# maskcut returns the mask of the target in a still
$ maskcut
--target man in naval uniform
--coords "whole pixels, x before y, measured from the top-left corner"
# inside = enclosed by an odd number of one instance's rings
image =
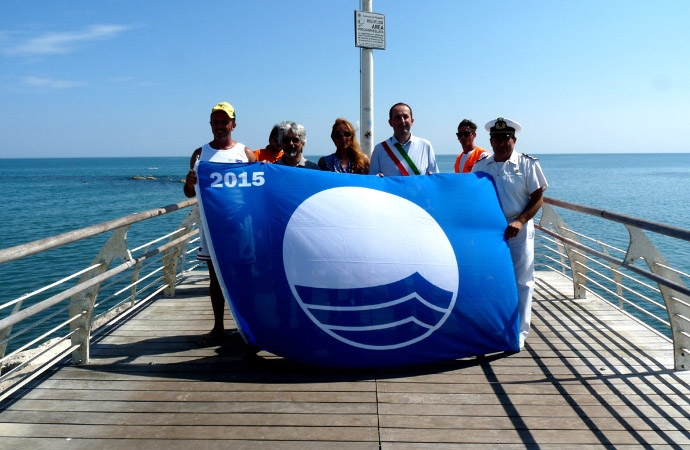
[[[517,122],[500,117],[487,123],[484,128],[490,133],[490,143],[494,153],[476,162],[472,170],[474,172],[485,172],[493,177],[502,209],[508,223],[504,234],[509,246],[513,263],[517,285],[520,317],[520,350],[523,347],[530,328],[532,295],[534,288],[534,229],[533,218],[543,203],[543,194],[548,185],[541,168],[536,158],[515,152],[516,134],[521,131],[521,126]]]

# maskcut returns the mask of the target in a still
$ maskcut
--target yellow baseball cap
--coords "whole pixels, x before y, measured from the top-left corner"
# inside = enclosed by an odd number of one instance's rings
[[[232,105],[226,102],[220,102],[213,107],[211,114],[211,116],[214,112],[221,111],[226,113],[230,119],[235,119],[235,111]]]

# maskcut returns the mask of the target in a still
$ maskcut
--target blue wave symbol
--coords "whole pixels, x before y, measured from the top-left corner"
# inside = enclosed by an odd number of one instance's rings
[[[348,342],[369,348],[389,348],[407,345],[432,332],[447,316],[454,303],[455,294],[432,284],[419,274],[415,273],[409,277],[390,284],[372,287],[349,289],[314,288],[305,286],[295,286],[303,306],[318,326],[329,333]]]

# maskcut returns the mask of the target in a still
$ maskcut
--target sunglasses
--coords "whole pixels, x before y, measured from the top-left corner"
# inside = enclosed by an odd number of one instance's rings
[[[345,137],[348,138],[352,136],[352,133],[348,131],[343,132],[337,131],[336,131],[332,133],[332,137],[340,139],[339,138]]]
[[[286,144],[290,144],[291,143],[296,144],[300,143],[300,138],[298,137],[287,137],[287,136],[282,138],[282,143]]]
[[[496,140],[499,141],[506,141],[514,138],[514,135],[510,134],[492,134],[494,135],[490,135],[490,139]]]
[[[473,133],[474,132],[464,131],[462,132],[457,132],[456,134],[458,138],[463,137],[468,137],[472,135]]]

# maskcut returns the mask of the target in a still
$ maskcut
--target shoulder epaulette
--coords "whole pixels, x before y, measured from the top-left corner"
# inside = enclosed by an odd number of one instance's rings
[[[522,155],[526,157],[535,161],[538,161],[538,158],[531,156],[525,153],[522,153]]]
[[[487,158],[491,155],[487,152],[483,152],[477,161],[479,161]]]

